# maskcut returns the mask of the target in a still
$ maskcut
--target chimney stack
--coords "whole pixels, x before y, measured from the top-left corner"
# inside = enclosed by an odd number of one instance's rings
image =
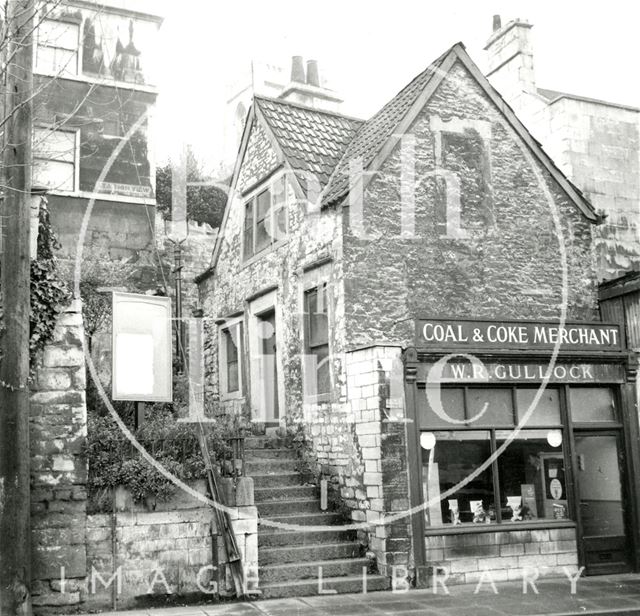
[[[316,87],[320,87],[319,75],[318,64],[317,60],[307,60],[307,84]]]
[[[292,56],[291,79],[292,82],[305,83],[305,72],[304,67],[303,60],[302,56]]]
[[[308,107],[330,111],[338,111],[340,104],[344,101],[337,94],[325,86],[321,85],[317,60],[309,60],[306,64],[306,74],[302,56],[292,56],[291,81],[279,95],[280,99],[304,105]]]
[[[495,86],[512,106],[523,93],[530,94],[536,94],[533,49],[530,35],[532,26],[527,21],[517,18],[502,26],[500,17],[496,15],[493,19],[494,30],[485,46],[488,70],[486,75]],[[496,25],[500,26],[496,31]]]

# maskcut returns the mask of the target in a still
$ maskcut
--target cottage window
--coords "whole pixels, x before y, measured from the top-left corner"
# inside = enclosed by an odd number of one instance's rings
[[[305,373],[306,395],[310,396],[330,393],[329,345],[328,338],[328,303],[327,284],[323,283],[318,286],[306,291],[304,295],[305,337]]]
[[[51,19],[45,19],[38,25],[37,34],[36,57],[36,69],[47,74],[63,75],[78,75],[80,28],[79,24]]]
[[[286,236],[287,232],[287,222],[284,178],[280,177],[269,187],[250,198],[245,205],[245,213],[243,237],[243,257],[247,259],[264,251]]]
[[[33,157],[33,184],[55,190],[74,191],[77,185],[76,177],[77,171],[78,131],[56,130],[42,128],[34,128]]]
[[[223,395],[236,396],[241,393],[241,356],[242,324],[239,320],[230,325],[225,325],[220,332],[220,357],[221,391]]]
[[[538,394],[538,388],[510,387],[444,387],[438,391],[426,392],[427,403],[420,413],[423,490],[426,523],[429,527],[483,524],[514,523],[547,519],[568,519],[569,513],[565,472],[565,431],[561,421],[559,389],[548,388],[543,392],[529,419],[514,436],[514,428],[525,416]],[[506,448],[497,456],[498,449],[506,443]],[[463,481],[462,487],[454,488]]]

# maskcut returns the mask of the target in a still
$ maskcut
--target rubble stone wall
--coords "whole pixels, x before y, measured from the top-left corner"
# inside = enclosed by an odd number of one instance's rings
[[[81,601],[87,570],[85,521],[86,517],[86,500],[87,462],[83,452],[86,441],[87,421],[85,399],[86,376],[82,339],[84,335],[80,300],[74,300],[59,317],[52,340],[40,355],[35,366],[31,398],[31,457],[32,559],[33,603],[35,608],[78,605]]]

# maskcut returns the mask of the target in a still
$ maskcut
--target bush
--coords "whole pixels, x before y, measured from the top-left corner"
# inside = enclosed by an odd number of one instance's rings
[[[130,491],[135,502],[144,502],[148,499],[163,501],[170,499],[176,492],[176,485],[149,463],[125,436],[110,415],[89,411],[87,453],[89,464],[88,492],[90,511],[111,511],[111,496],[114,489],[120,485]],[[136,439],[163,468],[182,481],[187,482],[206,478],[205,466],[197,435],[197,426],[189,423],[178,423],[170,405],[156,405],[151,408],[143,427],[133,433]],[[221,416],[215,423],[205,424],[206,438],[211,458],[219,473],[224,470],[224,462],[233,452],[228,440],[237,435],[244,428],[235,417]]]

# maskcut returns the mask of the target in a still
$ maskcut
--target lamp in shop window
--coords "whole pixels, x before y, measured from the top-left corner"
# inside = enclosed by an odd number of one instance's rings
[[[423,449],[427,450],[431,450],[435,447],[436,443],[436,435],[432,432],[422,432],[420,436],[420,444]]]
[[[547,441],[550,446],[555,448],[560,446],[562,443],[562,434],[561,430],[549,430],[547,434]]]

